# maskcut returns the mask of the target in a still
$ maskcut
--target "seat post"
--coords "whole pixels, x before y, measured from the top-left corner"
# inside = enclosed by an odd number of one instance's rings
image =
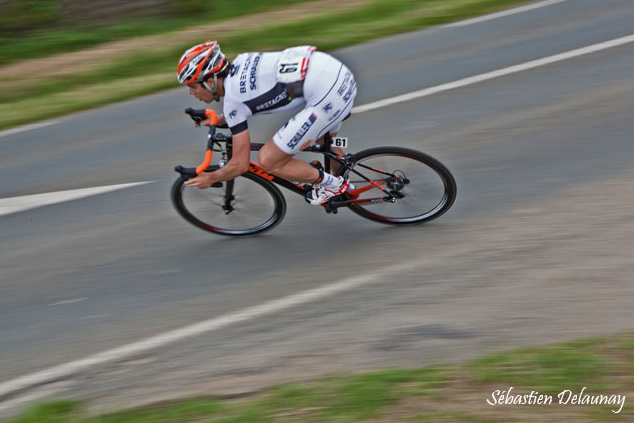
[[[330,153],[331,151],[332,139],[330,132],[327,132],[324,136],[324,141],[323,152],[326,153]],[[330,173],[331,171],[331,162],[330,158],[326,155],[324,156],[325,158],[324,169],[326,173]]]

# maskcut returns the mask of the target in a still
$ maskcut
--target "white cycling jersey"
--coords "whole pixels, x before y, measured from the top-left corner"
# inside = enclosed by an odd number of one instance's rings
[[[305,108],[283,126],[273,137],[275,144],[288,154],[294,154],[311,144],[328,131],[333,133],[338,131],[341,123],[350,113],[356,93],[356,84],[351,71],[337,59],[325,53],[311,51],[309,46],[303,46],[310,50],[305,54],[306,62],[303,67],[300,59],[298,71],[282,63],[289,57],[288,50],[281,52],[259,53],[254,52],[241,54],[233,61],[229,75],[224,80],[224,98],[223,113],[232,133],[236,134],[248,129],[247,119],[255,113],[271,113],[296,108],[304,104]],[[297,83],[287,82],[298,78],[302,81],[298,91]]]

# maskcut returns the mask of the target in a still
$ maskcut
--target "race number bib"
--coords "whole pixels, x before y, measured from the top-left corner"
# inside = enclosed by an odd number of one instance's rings
[[[313,46],[300,46],[286,49],[282,53],[277,65],[277,81],[287,84],[299,81],[304,79],[306,75],[311,54],[317,49]]]
[[[348,138],[346,137],[332,137],[332,140],[331,145],[334,147],[347,148],[348,146]]]

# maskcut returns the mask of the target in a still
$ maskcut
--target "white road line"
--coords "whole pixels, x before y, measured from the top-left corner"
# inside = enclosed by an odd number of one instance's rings
[[[443,25],[443,27],[455,27],[466,26],[490,20],[536,9],[549,6],[555,4],[564,2],[570,0],[548,0],[540,2],[499,12],[490,14],[449,24]]]
[[[62,120],[50,120],[48,121],[40,122],[21,126],[14,128],[2,131],[0,131],[0,137],[11,135],[27,131],[44,127],[59,123]]]
[[[415,260],[395,265],[367,274],[349,278],[317,288],[304,291],[235,312],[187,326],[120,347],[109,350],[81,359],[34,373],[0,384],[0,397],[35,386],[62,379],[95,365],[119,360],[169,344],[181,341],[190,337],[218,330],[231,325],[256,319],[294,307],[328,297],[363,286],[389,279],[395,274],[399,274],[427,265],[426,261]]]
[[[131,187],[141,185],[152,183],[153,181],[140,182],[114,185],[96,187],[70,190],[55,192],[0,199],[0,216],[9,214],[56,203],[68,201]]]
[[[450,90],[463,87],[488,80],[539,67],[603,50],[623,45],[634,41],[634,34],[558,54],[493,71],[428,88],[386,99],[359,106],[352,109],[352,113],[360,113],[428,96]]]
[[[87,297],[83,297],[85,298],[81,298],[66,300],[61,301],[50,304],[50,306],[54,306],[71,304],[84,301],[90,299]]]

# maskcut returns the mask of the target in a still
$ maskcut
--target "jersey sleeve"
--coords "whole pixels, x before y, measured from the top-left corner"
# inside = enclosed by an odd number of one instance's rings
[[[248,106],[243,103],[235,102],[230,102],[224,101],[223,111],[227,124],[234,135],[244,131],[244,130],[248,129],[247,119],[252,115],[252,113]]]

